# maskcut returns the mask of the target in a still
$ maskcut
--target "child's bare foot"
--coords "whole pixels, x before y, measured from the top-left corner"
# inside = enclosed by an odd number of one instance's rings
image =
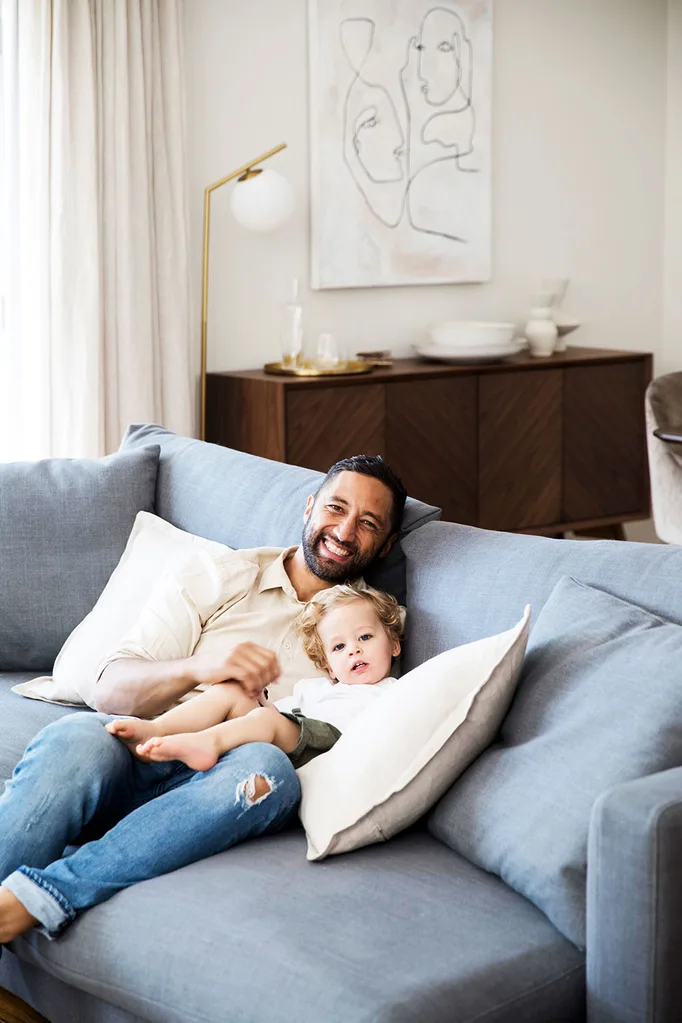
[[[125,744],[131,753],[140,759],[148,761],[148,757],[141,756],[137,751],[138,744],[144,743],[155,734],[153,721],[136,718],[128,718],[124,719],[118,719],[105,725],[106,730]]]
[[[199,733],[181,733],[168,736],[154,737],[137,747],[136,754],[154,761],[180,760],[193,770],[206,771],[215,766],[219,758],[219,754],[212,739]]]
[[[39,921],[28,912],[24,906],[9,889],[0,886],[0,945],[11,941],[35,925]]]

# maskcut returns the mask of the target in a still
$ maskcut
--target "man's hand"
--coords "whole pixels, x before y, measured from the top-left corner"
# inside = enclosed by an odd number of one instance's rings
[[[189,660],[196,683],[211,685],[226,681],[238,681],[247,695],[255,699],[259,697],[264,688],[273,683],[279,676],[280,670],[277,658],[272,651],[251,642],[242,642],[226,653],[209,652],[194,654]]]

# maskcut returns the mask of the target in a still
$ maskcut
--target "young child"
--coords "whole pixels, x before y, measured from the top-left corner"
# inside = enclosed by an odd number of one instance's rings
[[[389,677],[393,657],[399,655],[405,612],[393,597],[360,583],[338,585],[317,594],[304,608],[295,623],[307,655],[325,677],[301,680],[295,685],[293,695],[266,706],[247,696],[237,682],[218,683],[198,696],[152,720],[129,718],[114,720],[105,728],[128,745],[131,751],[141,759],[155,761],[180,760],[194,770],[207,771],[228,751],[247,742],[269,742],[286,752],[296,768],[332,748],[348,724],[395,679]]]

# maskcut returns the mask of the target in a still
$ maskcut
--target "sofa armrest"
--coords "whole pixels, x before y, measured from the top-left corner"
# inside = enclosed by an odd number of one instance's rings
[[[591,818],[588,853],[587,911],[587,990],[589,1023],[671,1023],[682,1020],[682,804],[682,768],[677,768],[611,788],[596,801]]]

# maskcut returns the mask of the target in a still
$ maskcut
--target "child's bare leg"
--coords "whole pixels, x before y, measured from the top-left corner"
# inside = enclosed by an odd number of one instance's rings
[[[182,732],[198,732],[224,721],[228,718],[245,715],[259,706],[258,701],[247,696],[239,684],[227,682],[214,685],[205,691],[154,719],[148,720],[136,718],[117,719],[105,726],[108,731],[124,742],[134,754],[138,755],[136,747],[153,737],[170,735]]]
[[[274,744],[287,753],[294,751],[300,737],[300,726],[273,707],[263,707],[259,706],[244,717],[235,718],[194,733],[182,733],[152,738],[137,748],[138,754],[155,761],[180,760],[194,770],[205,771],[213,767],[224,753],[248,742],[266,742]]]

